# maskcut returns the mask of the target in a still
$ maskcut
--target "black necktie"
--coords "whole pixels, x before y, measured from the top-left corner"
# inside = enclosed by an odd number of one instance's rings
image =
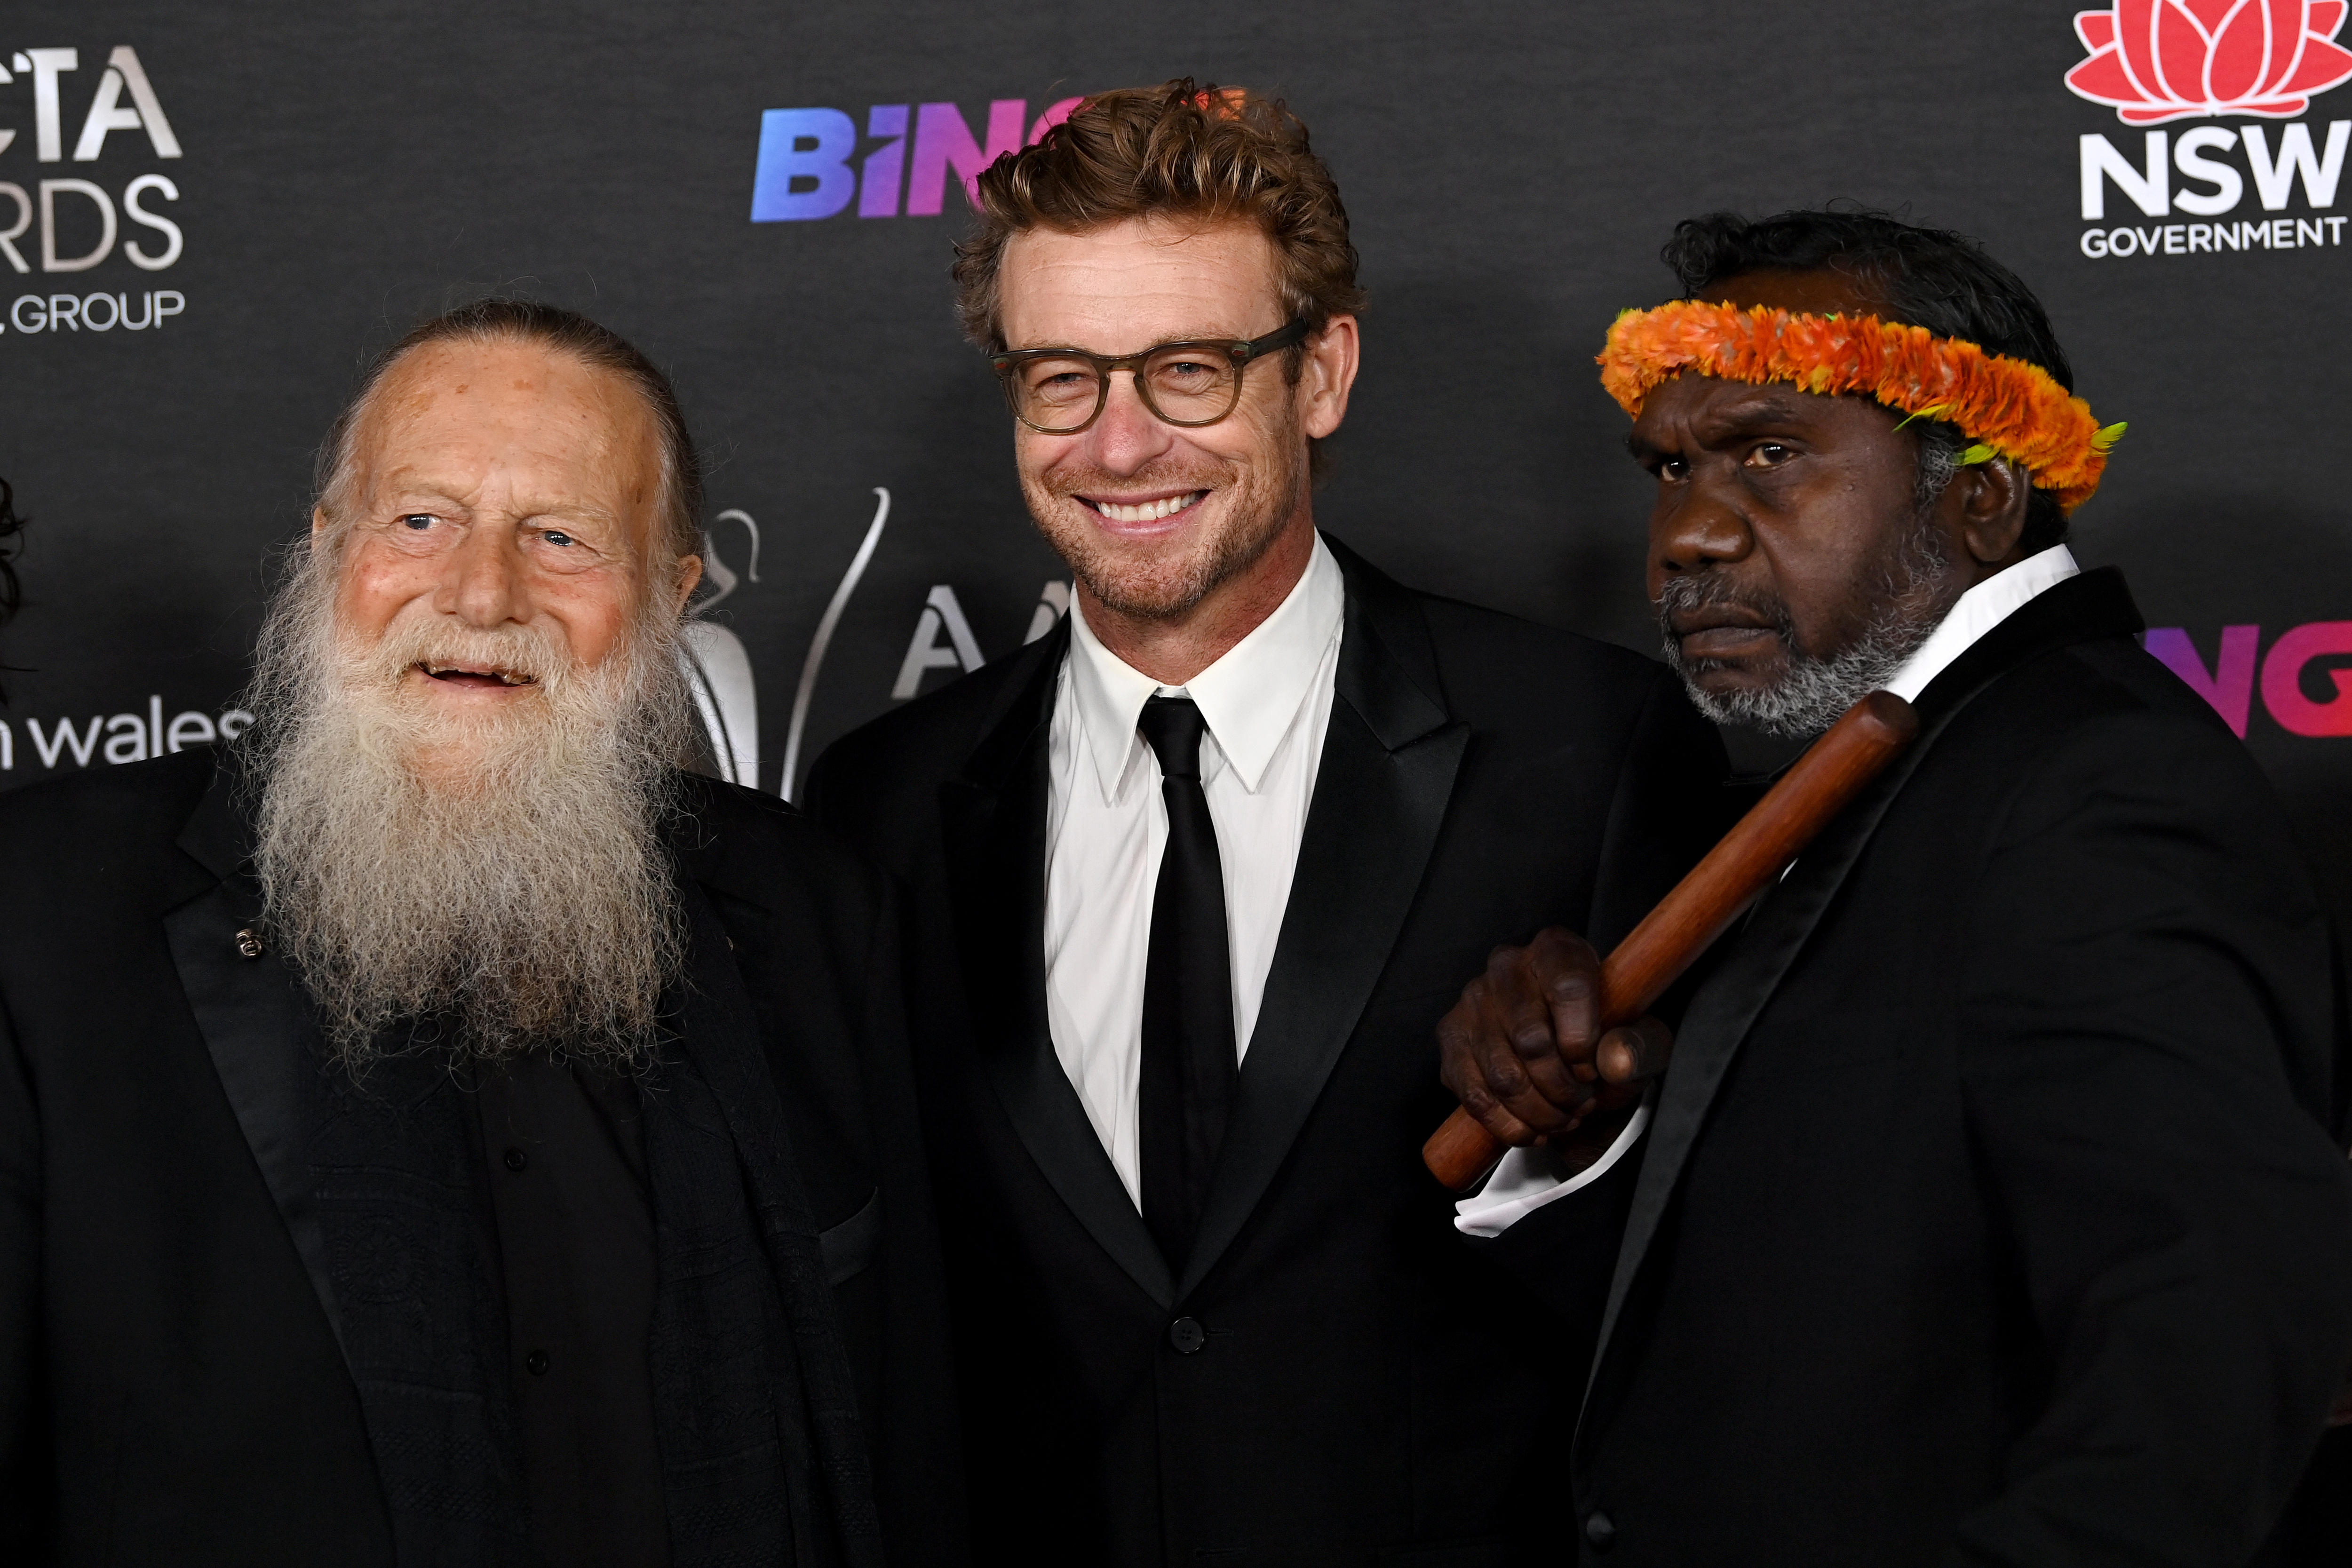
[[[1141,1029],[1140,1140],[1143,1216],[1171,1268],[1181,1272],[1193,1238],[1238,1079],[1224,891],[1215,831],[1200,777],[1199,751],[1206,723],[1192,700],[1154,697],[1145,703],[1138,727],[1160,761],[1169,831],[1155,891],[1149,942]]]

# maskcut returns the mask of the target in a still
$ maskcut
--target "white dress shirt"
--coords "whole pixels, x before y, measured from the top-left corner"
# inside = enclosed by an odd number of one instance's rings
[[[1049,1026],[1056,1056],[1130,1196],[1140,1207],[1139,1097],[1142,1006],[1151,910],[1168,826],[1158,760],[1136,729],[1144,702],[1154,695],[1191,697],[1206,721],[1200,771],[1216,836],[1225,890],[1237,1058],[1246,1055],[1282,924],[1333,701],[1346,599],[1340,566],[1318,536],[1308,568],[1279,607],[1233,648],[1181,688],[1163,688],[1106,649],[1076,605],[1051,721],[1044,952]]]
[[[2063,543],[2037,553],[1966,590],[1936,629],[1886,683],[1885,689],[1910,702],[1978,640],[2038,595],[2079,574],[2080,567]],[[1565,1181],[1548,1150],[1532,1148],[1509,1151],[1480,1193],[1457,1204],[1456,1227],[1469,1235],[1492,1237],[1521,1217],[1600,1178],[1623,1156],[1647,1128],[1654,1089],[1598,1163]]]

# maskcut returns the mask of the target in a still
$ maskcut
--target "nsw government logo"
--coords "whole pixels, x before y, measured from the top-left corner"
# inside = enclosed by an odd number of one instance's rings
[[[2135,153],[2095,132],[2079,137],[2081,217],[2102,226],[2084,230],[2079,249],[2094,259],[2341,247],[2347,218],[2326,212],[2336,205],[2352,121],[2330,121],[2320,142],[2302,118],[2315,97],[2352,79],[2352,52],[2333,41],[2347,19],[2347,0],[2116,0],[2109,9],[2076,13],[2074,28],[2088,54],[2065,74],[2065,85],[2078,97],[2113,109],[2125,124],[2142,127],[2234,116],[2286,124],[2200,125],[2175,132],[2147,130]],[[2107,224],[2109,186],[2144,217],[2229,220]],[[2272,216],[2238,216],[2250,185],[2261,211]]]
[[[2077,13],[2075,29],[2092,55],[2067,72],[2066,85],[2080,97],[2116,107],[2126,124],[2157,124],[2189,117],[2236,114],[2286,118],[2303,114],[2312,96],[2352,79],[2352,54],[2331,41],[2346,19],[2347,0],[2118,0],[2111,10]]]

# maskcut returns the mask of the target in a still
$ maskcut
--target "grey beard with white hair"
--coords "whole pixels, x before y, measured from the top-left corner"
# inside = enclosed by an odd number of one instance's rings
[[[676,624],[654,612],[657,590],[615,651],[595,668],[580,668],[560,640],[526,626],[481,632],[436,616],[396,619],[375,646],[359,646],[335,624],[335,546],[310,543],[266,619],[247,706],[258,719],[241,747],[255,817],[266,930],[297,964],[315,1001],[329,1051],[356,1076],[378,1056],[431,1037],[455,1055],[492,1060],[535,1048],[626,1071],[652,1059],[662,994],[683,965],[683,919],[661,830],[686,745],[688,695],[674,656]],[[415,663],[488,662],[536,679],[533,694],[473,718],[435,713],[404,678]],[[403,1022],[413,1030],[408,1045],[386,1037]]]
[[[1877,606],[1858,637],[1827,658],[1806,653],[1798,644],[1795,626],[1784,603],[1740,595],[1722,574],[1712,571],[1670,579],[1654,604],[1667,662],[1682,679],[1696,707],[1714,722],[1752,727],[1780,737],[1806,738],[1824,732],[1860,698],[1885,686],[1934,632],[1958,596],[1940,536],[1924,507],[1915,525],[1897,543],[1874,582]],[[1704,689],[1696,678],[1718,666],[1716,661],[1686,658],[1672,627],[1673,614],[1723,603],[1738,603],[1768,616],[1786,651],[1786,669],[1769,685],[1717,694]]]

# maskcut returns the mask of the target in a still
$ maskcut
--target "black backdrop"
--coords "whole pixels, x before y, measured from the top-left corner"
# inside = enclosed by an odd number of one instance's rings
[[[2286,795],[2338,904],[2352,911],[2351,741],[2332,669],[2352,656],[2341,425],[2351,387],[2342,135],[2352,92],[2142,125],[2067,85],[2102,34],[2056,0],[1937,7],[1855,0],[1761,8],[1713,0],[1493,5],[953,5],[259,4],[19,4],[0,19],[0,228],[25,217],[1,268],[0,466],[33,521],[22,563],[30,603],[8,636],[0,787],[201,738],[237,689],[274,549],[303,525],[311,448],[365,357],[423,313],[484,289],[520,290],[596,314],[672,369],[710,462],[714,549],[733,581],[703,645],[719,668],[739,646],[757,687],[758,782],[777,790],[809,645],[887,490],[891,508],[806,702],[799,769],[833,736],[888,706],[916,640],[938,666],[1004,653],[1026,633],[1056,563],[1028,529],[1009,472],[1008,423],[983,367],[955,335],[943,269],[966,211],[956,170],[1073,94],[1186,73],[1285,94],[1342,182],[1370,289],[1365,374],[1318,517],[1389,569],[1425,585],[1646,647],[1638,569],[1644,489],[1589,362],[1613,311],[1671,291],[1654,251],[1676,216],[1857,199],[1978,235],[2042,292],[2098,414],[2132,422],[2105,491],[2078,518],[2078,554],[2126,567],[2168,658],[2208,679]],[[2183,81],[2182,16],[2217,16],[2227,0],[2179,0],[2162,69]],[[2311,0],[2301,15],[2316,36],[2342,24],[2339,0]],[[2304,42],[2303,77],[2333,75],[2326,45]],[[2112,62],[2075,73],[2091,90],[2130,74]]]
[[[724,594],[699,644],[738,722],[756,685],[758,782],[777,790],[811,643],[887,490],[891,508],[813,685],[797,762],[891,702],[903,671],[929,682],[1020,641],[1056,567],[1019,508],[995,389],[953,329],[944,266],[966,210],[953,170],[1076,93],[1188,74],[1286,94],[1343,184],[1370,289],[1365,370],[1319,519],[1392,571],[1426,586],[1647,647],[1639,585],[1644,489],[1589,362],[1613,311],[1671,291],[1654,251],[1677,216],[1857,199],[1977,235],[2042,291],[2100,417],[2132,422],[2105,491],[2078,517],[2077,553],[2126,567],[2168,659],[2207,682],[2282,788],[2339,911],[2352,916],[2352,699],[2336,701],[2352,646],[2342,425],[2352,390],[2343,164],[2352,89],[2300,102],[2279,81],[2320,85],[2351,62],[2306,39],[2219,93],[2266,115],[2207,101],[2150,126],[2068,88],[2129,98],[2201,78],[2192,20],[2221,16],[2229,0],[2177,0],[2160,59],[2101,63],[2063,0],[1929,6],[1879,0],[1320,4],[775,5],[249,0],[238,5],[13,3],[1,16],[0,468],[34,520],[22,561],[30,602],[3,643],[0,788],[127,760],[211,733],[239,686],[275,549],[304,526],[311,448],[368,356],[425,312],[492,289],[585,309],[672,370],[711,465],[710,519]],[[2342,26],[2342,0],[2308,0],[2300,20],[2319,36]],[[2310,169],[2278,177],[2299,137]]]

